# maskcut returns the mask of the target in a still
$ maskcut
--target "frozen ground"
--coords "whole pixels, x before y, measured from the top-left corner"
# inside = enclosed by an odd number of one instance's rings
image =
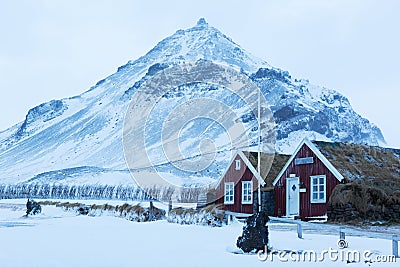
[[[330,261],[328,255],[323,263],[316,263],[292,262],[288,256],[284,257],[290,262],[280,262],[275,254],[272,264],[270,259],[264,262],[260,261],[256,254],[250,255],[236,254],[235,244],[237,237],[241,234],[242,226],[241,222],[235,222],[228,226],[220,228],[214,228],[202,226],[173,224],[162,221],[147,223],[134,223],[121,218],[107,216],[99,217],[77,216],[71,212],[65,212],[61,209],[51,206],[43,206],[42,214],[32,217],[23,217],[25,210],[24,202],[20,200],[1,200],[0,205],[0,266],[110,266],[266,266],[281,266],[291,264],[299,266],[311,265],[348,266],[398,266],[399,259],[394,263],[360,263],[334,262]],[[295,250],[300,253],[306,250],[315,250],[320,257],[322,250],[337,249],[337,235],[304,232],[304,239],[298,239],[294,228],[279,224],[272,224],[270,228],[270,238],[271,246],[276,250]],[[348,236],[349,249],[362,251],[367,250],[372,251],[371,259],[391,253],[391,241],[387,240]]]

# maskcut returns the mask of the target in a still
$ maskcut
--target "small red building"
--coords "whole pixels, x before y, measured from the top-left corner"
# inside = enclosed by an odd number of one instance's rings
[[[327,159],[311,141],[304,139],[289,159],[273,182],[274,189],[275,209],[275,216],[300,217],[304,220],[311,218],[326,216],[327,213],[328,201],[335,186],[345,179],[334,166]]]
[[[232,158],[228,168],[217,183],[215,187],[216,195],[216,204],[221,206],[222,209],[230,212],[234,215],[238,215],[253,214],[258,208],[257,193],[259,184],[264,185],[265,183],[253,165],[245,154],[246,152],[249,156],[249,152],[238,151]]]

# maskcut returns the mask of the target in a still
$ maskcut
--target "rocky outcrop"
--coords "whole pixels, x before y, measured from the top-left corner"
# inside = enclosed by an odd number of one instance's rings
[[[26,213],[27,217],[29,215],[35,215],[41,213],[41,205],[36,202],[36,201],[28,199],[28,200],[26,204],[26,208],[27,208]]]

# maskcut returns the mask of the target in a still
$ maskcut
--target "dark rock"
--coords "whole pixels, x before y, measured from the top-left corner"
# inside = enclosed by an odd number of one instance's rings
[[[285,106],[280,109],[274,112],[274,118],[276,122],[277,123],[292,119],[293,118],[297,116],[298,114],[294,109],[294,107],[286,106]]]
[[[256,79],[267,78],[281,81],[282,82],[287,82],[291,77],[287,71],[283,71],[276,69],[260,68],[256,73],[251,76],[251,79]]]
[[[27,217],[29,215],[35,215],[41,213],[41,206],[36,201],[28,199],[27,203],[26,204],[26,208],[27,208],[26,213]]]
[[[239,237],[236,244],[238,248],[242,249],[246,253],[252,252],[256,252],[261,250],[264,251],[268,244],[268,226],[265,225],[269,220],[269,218],[265,212],[261,211],[247,218],[243,230],[242,236]]]
[[[153,76],[158,73],[158,72],[163,70],[169,66],[168,64],[157,63],[149,67],[147,74],[147,75],[152,76]]]
[[[88,215],[90,210],[90,208],[86,206],[82,206],[78,208],[77,211],[79,215]]]

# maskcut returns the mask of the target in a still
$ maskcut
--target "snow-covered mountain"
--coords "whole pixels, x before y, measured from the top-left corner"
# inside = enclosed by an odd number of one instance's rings
[[[160,42],[145,55],[118,68],[117,72],[99,82],[81,95],[45,103],[29,110],[24,121],[0,133],[0,183],[11,184],[24,182],[33,183],[38,182],[90,184],[119,184],[134,183],[130,178],[124,158],[122,138],[123,134],[124,117],[130,102],[134,99],[136,90],[147,80],[162,70],[180,63],[204,60],[228,65],[245,74],[260,87],[272,110],[276,124],[277,142],[277,151],[290,153],[302,138],[307,136],[311,139],[354,142],[376,145],[384,141],[381,131],[366,119],[355,113],[346,97],[333,90],[311,84],[306,80],[292,78],[288,72],[272,67],[266,62],[253,56],[215,28],[209,26],[203,18],[192,28],[178,31]],[[230,97],[221,89],[192,84],[179,88],[178,92],[167,94],[159,105],[159,111],[167,113],[180,100],[212,96],[223,102],[229,102]],[[219,161],[208,169],[190,176],[175,170],[166,162],[159,162],[159,170],[172,177],[179,184],[203,183],[215,179],[224,171],[222,161],[230,160],[222,150]],[[196,134],[205,130],[194,125],[187,131]],[[251,118],[247,121],[248,129],[252,129],[256,119]],[[221,135],[217,128],[214,133],[207,135],[210,139]],[[238,104],[234,109],[240,110],[242,105]],[[192,146],[198,141],[194,140]]]

